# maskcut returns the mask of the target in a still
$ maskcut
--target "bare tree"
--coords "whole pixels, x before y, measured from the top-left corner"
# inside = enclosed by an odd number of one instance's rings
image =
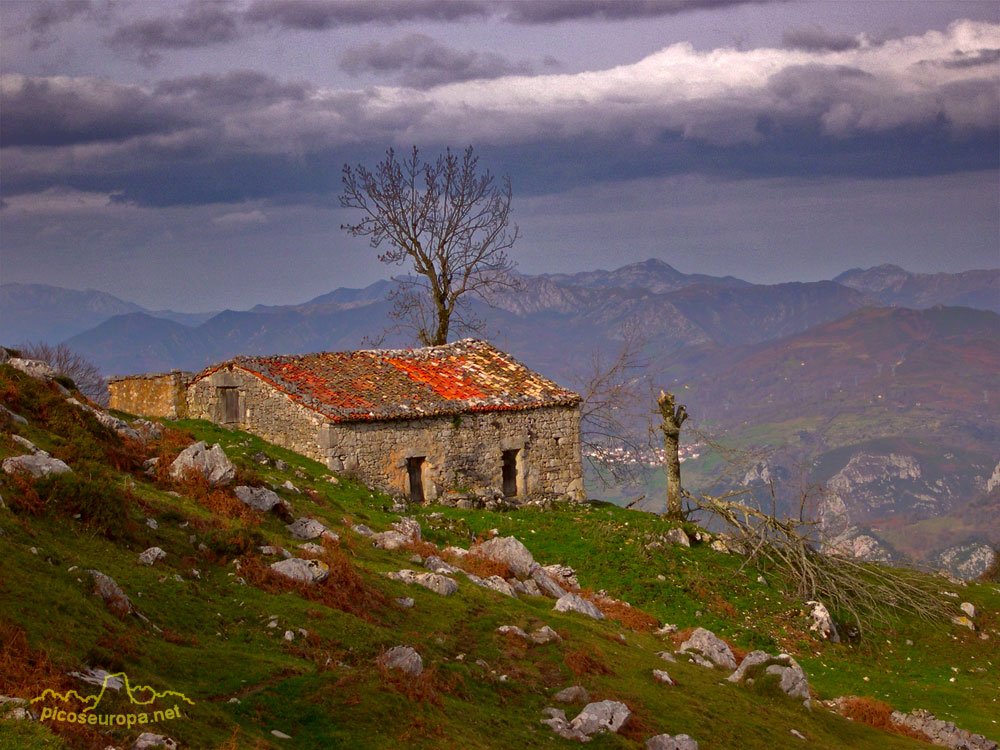
[[[65,343],[54,346],[41,342],[29,342],[18,346],[23,357],[45,361],[55,369],[57,374],[71,379],[81,393],[89,399],[105,408],[110,403],[106,378],[101,374],[99,369],[82,355],[72,350]]]
[[[657,407],[661,418],[660,429],[664,437],[665,460],[667,479],[667,516],[679,520],[683,515],[679,449],[680,429],[689,416],[684,405],[675,405],[675,395],[661,390],[657,403]]]
[[[821,525],[808,512],[817,493],[823,491],[816,485],[805,485],[800,493],[797,516],[779,515],[773,479],[767,479],[770,509],[766,510],[753,489],[743,486],[715,496],[702,492],[695,496],[680,485],[679,436],[681,427],[688,417],[685,407],[676,405],[674,395],[662,391],[657,402],[665,443],[668,484],[668,516],[684,518],[681,498],[688,500],[693,513],[701,512],[727,528],[725,547],[746,557],[740,569],[753,562],[777,571],[803,600],[822,600],[831,610],[851,620],[860,635],[864,637],[876,626],[889,624],[892,614],[902,611],[930,620],[940,621],[946,618],[948,610],[932,580],[916,571],[890,568],[824,552],[828,547]]]
[[[638,333],[634,324],[629,323],[623,327],[621,348],[610,358],[600,351],[593,352],[587,366],[579,369],[585,374],[575,379],[574,386],[582,396],[581,417],[581,441],[584,454],[598,478],[607,486],[611,481],[620,482],[639,479],[649,454],[648,420],[635,406],[642,403],[641,391],[643,383],[642,374],[648,365],[641,353],[646,342]]]
[[[453,324],[476,331],[482,324],[470,315],[467,304],[469,297],[487,298],[490,293],[517,286],[511,272],[514,266],[507,253],[518,237],[518,227],[510,223],[511,184],[508,176],[498,185],[489,170],[480,171],[479,162],[470,145],[460,157],[448,149],[433,162],[423,162],[415,145],[409,158],[398,160],[392,148],[372,172],[362,165],[343,167],[341,206],[362,211],[360,222],[340,226],[353,236],[368,237],[371,248],[387,247],[377,256],[384,264],[410,264],[413,274],[396,279],[398,286],[393,295],[393,316],[400,325],[410,327],[424,346],[446,344]]]

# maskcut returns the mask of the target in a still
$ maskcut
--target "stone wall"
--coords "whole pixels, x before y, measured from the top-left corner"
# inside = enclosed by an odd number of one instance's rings
[[[424,457],[422,480],[425,497],[431,501],[447,491],[502,491],[503,451],[517,449],[517,494],[521,497],[561,496],[568,493],[575,497],[582,497],[583,486],[580,435],[580,411],[578,406],[555,406],[523,410],[467,413],[457,417],[331,424],[325,428],[322,440],[328,466],[354,472],[367,483],[392,494],[409,495],[408,457]]]
[[[188,414],[192,418],[203,419],[222,424],[220,388],[236,388],[239,395],[238,419],[231,426],[257,435],[266,440],[325,463],[328,455],[320,449],[320,428],[328,422],[325,417],[293,400],[286,394],[256,376],[236,367],[227,367],[195,381],[187,389]]]
[[[110,408],[116,410],[138,415],[171,418],[182,418],[187,416],[186,389],[193,376],[191,373],[174,370],[168,373],[148,374],[111,378],[108,384],[110,395]]]
[[[580,434],[580,410],[578,406],[557,406],[520,410],[468,413],[457,416],[371,422],[330,423],[325,417],[299,403],[255,375],[231,366],[194,381],[187,389],[188,416],[222,423],[222,389],[233,388],[238,391],[238,416],[232,425],[326,464],[331,470],[355,473],[364,483],[392,494],[409,495],[408,458],[423,457],[422,480],[425,497],[430,501],[448,491],[502,491],[503,450],[517,450],[517,493],[519,497],[564,496],[582,497],[583,488]]]

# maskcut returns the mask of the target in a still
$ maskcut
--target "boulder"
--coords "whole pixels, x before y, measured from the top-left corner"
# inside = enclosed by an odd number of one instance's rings
[[[619,701],[606,700],[587,704],[577,717],[570,722],[570,727],[587,736],[599,733],[608,732],[617,733],[631,716],[631,712],[627,705]]]
[[[411,542],[410,538],[399,532],[394,530],[375,533],[371,535],[373,546],[387,550],[394,550],[402,548]],[[356,529],[358,527],[351,527]]]
[[[661,734],[648,739],[645,746],[647,750],[698,750],[698,743],[686,734],[681,734],[673,736],[666,734]]]
[[[285,526],[292,536],[299,540],[306,541],[321,537],[328,530],[326,526],[318,520],[304,517],[301,517],[289,524]]]
[[[0,418],[4,418],[9,420],[15,424],[24,425],[28,424],[27,420],[23,417],[15,413],[4,406],[0,404]]]
[[[405,569],[397,572],[391,572],[386,574],[390,579],[401,581],[408,584],[413,583],[420,585],[443,596],[448,596],[458,591],[458,585],[455,580],[439,574],[426,572],[418,573],[412,570]]]
[[[179,747],[176,741],[166,736],[147,732],[143,732],[135,741],[131,746],[131,750],[175,750]]]
[[[556,581],[562,588],[576,588],[580,586],[576,575],[576,570],[569,566],[557,564],[542,566],[546,573]]]
[[[792,697],[801,699],[807,707],[810,703],[809,687],[807,678],[803,670],[793,657],[784,653],[773,656],[763,651],[755,650],[746,655],[740,665],[726,680],[736,683],[741,682],[746,678],[747,670],[760,665],[765,665],[764,674],[776,674],[779,678],[779,686],[784,692]]]
[[[415,519],[407,517],[402,517],[400,521],[392,524],[393,529],[407,538],[414,541],[420,541],[422,538],[421,528],[419,524]]]
[[[589,693],[583,686],[575,685],[564,689],[555,694],[554,700],[563,703],[568,703],[589,702]]]
[[[550,627],[546,625],[534,631],[527,636],[529,640],[539,645],[543,645],[552,642],[561,642],[562,638],[557,632]]]
[[[954,723],[937,719],[934,714],[922,709],[917,709],[908,714],[896,711],[891,714],[890,719],[894,724],[900,725],[925,735],[933,744],[956,750],[998,750],[998,743],[983,736],[957,727]]]
[[[316,560],[297,558],[289,558],[272,563],[269,567],[277,573],[292,580],[310,584],[321,583],[329,577],[329,568],[325,563]]]
[[[171,465],[170,470],[170,475],[177,480],[183,479],[188,472],[193,471],[204,477],[212,487],[228,485],[235,477],[236,468],[228,458],[220,445],[215,443],[210,449],[203,440],[189,446],[181,452]]]
[[[603,613],[591,602],[571,593],[567,593],[554,604],[554,610],[562,612],[578,612],[598,620],[604,619]]]
[[[687,640],[681,644],[679,651],[683,652],[696,651],[716,665],[736,670],[737,663],[730,647],[713,633],[703,628],[697,628]]]
[[[469,549],[470,553],[505,564],[519,579],[529,575],[535,562],[531,553],[521,542],[511,535],[510,537],[497,537],[474,545]]]
[[[807,605],[811,606],[810,616],[813,620],[810,630],[817,633],[821,638],[829,640],[834,643],[840,643],[839,635],[833,620],[826,606],[818,601],[807,601]]]
[[[7,364],[35,379],[47,382],[51,380],[58,375],[57,370],[45,361],[15,357],[7,360]]]
[[[547,571],[547,570],[536,564],[531,568],[530,577],[536,584],[540,592],[552,598],[559,599],[567,593],[553,578]]]
[[[157,562],[167,556],[166,552],[160,548],[155,546],[147,549],[138,556],[138,562],[144,565],[152,566]]]
[[[975,618],[977,615],[977,609],[972,603],[968,602],[962,602],[960,605],[960,609],[970,618]]]
[[[97,570],[91,569],[86,571],[92,576],[95,584],[95,591],[105,602],[110,609],[122,615],[128,614],[133,611],[133,606],[129,598],[117,583],[110,577]]]
[[[91,667],[82,672],[68,672],[67,675],[82,682],[100,687],[104,687],[110,690],[117,692],[121,690],[124,685],[122,677],[117,674],[113,674],[103,669]]]
[[[511,585],[500,576],[494,575],[480,580],[479,585],[485,588],[491,589],[511,598],[517,598],[516,593]]]
[[[652,670],[652,675],[655,681],[668,685],[672,686],[675,684],[669,674],[664,670],[657,670]]]
[[[528,635],[523,629],[518,626],[508,625],[497,627],[496,632],[502,635],[514,635],[527,641]]]
[[[0,695],[0,719],[15,720],[30,720],[32,717],[29,706],[29,701],[25,699],[11,697]]]
[[[691,546],[689,537],[683,529],[679,527],[676,527],[671,529],[663,536],[664,540],[672,544],[687,547]]]
[[[269,489],[264,487],[254,487],[242,485],[234,488],[234,493],[239,500],[256,511],[268,512],[279,506],[283,506],[284,502],[276,493]]]
[[[37,478],[46,477],[52,475],[72,472],[71,468],[61,460],[52,457],[43,451],[31,454],[11,457],[2,461],[2,470],[9,475],[18,472],[26,472]]]
[[[410,646],[397,646],[378,656],[377,663],[385,669],[397,669],[413,677],[419,676],[423,670],[423,664],[420,655]]]
[[[541,723],[548,725],[556,734],[566,739],[584,742],[591,741],[587,735],[572,727],[566,718],[564,710],[547,707],[542,711],[548,718],[541,720]]]
[[[423,563],[424,567],[435,573],[444,574],[453,574],[459,572],[460,569],[437,556],[431,555]]]

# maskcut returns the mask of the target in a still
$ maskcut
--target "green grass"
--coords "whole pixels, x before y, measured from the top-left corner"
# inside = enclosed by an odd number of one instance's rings
[[[343,525],[345,516],[380,531],[397,519],[389,499],[343,477],[333,485],[324,466],[251,436],[193,420],[171,425],[222,447],[246,475],[277,484],[290,479],[304,494],[279,491],[300,515],[316,516],[343,537],[341,547],[363,579],[387,597],[413,596],[417,605],[408,611],[387,603],[363,618],[289,592],[274,594],[241,582],[230,549],[238,537],[297,549],[278,517],[265,515],[257,525],[219,517],[179,487],[155,481],[127,462],[117,469],[104,462],[94,485],[127,489],[122,533],[79,518],[58,503],[32,515],[19,505],[11,479],[0,479],[0,491],[10,507],[0,511],[0,626],[23,628],[34,653],[44,651],[61,671],[93,666],[126,671],[133,682],[183,692],[196,702],[184,719],[157,727],[190,748],[250,747],[327,748],[507,748],[571,746],[538,722],[553,693],[580,680],[595,698],[624,699],[636,713],[623,735],[597,737],[594,748],[640,748],[654,733],[689,733],[705,748],[802,748],[794,728],[815,748],[919,748],[925,745],[845,720],[816,705],[811,711],[780,693],[728,684],[726,674],[687,663],[667,664],[654,654],[673,645],[651,632],[633,632],[614,620],[595,622],[576,614],[556,613],[549,598],[510,599],[459,579],[459,592],[450,598],[387,579],[379,573],[412,566],[407,551],[378,551]],[[521,538],[540,562],[573,565],[584,588],[603,589],[663,622],[707,627],[743,649],[788,650],[803,664],[819,697],[868,694],[903,709],[922,707],[971,730],[997,736],[996,633],[1000,593],[993,584],[971,584],[960,593],[984,612],[977,620],[992,630],[989,642],[967,631],[901,619],[867,645],[818,642],[810,634],[802,605],[782,592],[778,578],[765,570],[769,584],[757,582],[758,570],[738,571],[740,560],[699,546],[647,548],[669,525],[658,517],[601,503],[495,513],[430,506],[412,509],[431,543],[464,545],[492,529]],[[116,437],[89,420],[82,423],[40,387],[0,368],[0,399],[33,422],[20,433],[81,463],[128,451]],[[11,748],[83,747],[78,737],[58,738],[46,725],[0,720],[0,747]],[[401,643],[418,648],[429,674],[415,685],[380,673],[373,665],[379,653]],[[116,618],[93,593],[88,567],[115,577],[144,617]],[[530,647],[493,632],[501,624],[556,628],[563,642]],[[137,554],[155,544],[169,556],[152,568],[136,564]],[[261,450],[290,464],[285,472],[256,465],[249,458]],[[138,731],[114,729],[104,743],[128,746]],[[581,653],[605,669],[575,676]],[[650,672],[665,667],[678,685],[660,686]],[[288,644],[281,634],[301,628],[312,634]],[[2,437],[0,457],[22,452],[13,442]],[[20,684],[18,693],[31,698],[32,684]],[[270,731],[281,730],[294,738],[280,741]]]

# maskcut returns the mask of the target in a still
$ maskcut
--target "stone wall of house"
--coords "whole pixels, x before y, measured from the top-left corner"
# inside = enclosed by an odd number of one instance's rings
[[[323,430],[321,441],[329,468],[354,472],[364,481],[391,494],[410,495],[407,458],[424,457],[422,480],[425,498],[432,500],[449,491],[502,491],[503,451],[517,449],[517,494],[521,497],[563,496],[582,497],[583,488],[580,434],[580,410],[578,406],[556,406],[522,410],[467,413],[457,417],[330,424]]]
[[[176,370],[166,373],[146,374],[111,378],[108,384],[110,395],[110,408],[136,415],[170,418],[182,418],[187,416],[186,387],[193,377],[191,373]]]
[[[187,389],[188,412],[190,417],[208,420],[222,424],[220,388],[236,388],[239,394],[238,419],[231,426],[257,435],[266,440],[325,463],[328,454],[320,448],[320,430],[327,421],[325,417],[293,400],[286,394],[256,376],[234,366],[219,370],[192,382]]]
[[[578,406],[558,406],[521,410],[467,413],[462,415],[409,420],[333,423],[256,376],[238,368],[226,368],[192,382],[187,391],[188,416],[223,423],[220,389],[235,388],[238,392],[238,415],[232,425],[326,464],[331,470],[352,472],[369,485],[397,495],[409,496],[408,458],[424,457],[421,473],[425,499],[432,500],[449,491],[502,491],[503,451],[516,450],[517,495],[521,497],[564,496],[582,497],[583,488],[580,434],[580,410]]]

